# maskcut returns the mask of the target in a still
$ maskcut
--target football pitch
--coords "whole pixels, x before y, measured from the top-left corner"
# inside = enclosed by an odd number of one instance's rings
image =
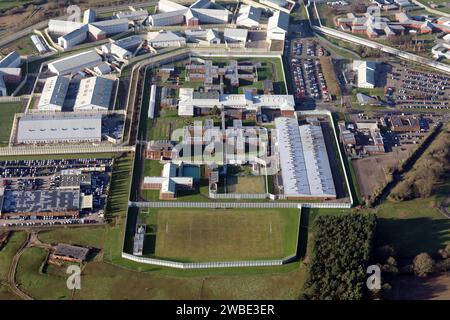
[[[298,237],[298,229],[299,209],[216,209],[212,210],[187,208],[185,209],[163,209],[153,210],[150,214],[156,221],[156,236],[154,256],[177,261],[221,261],[271,259],[282,258],[295,253]]]

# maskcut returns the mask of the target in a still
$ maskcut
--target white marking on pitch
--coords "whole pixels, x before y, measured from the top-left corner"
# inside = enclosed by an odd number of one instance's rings
[[[169,232],[168,223],[166,220],[166,229],[165,227],[166,231],[166,234]]]

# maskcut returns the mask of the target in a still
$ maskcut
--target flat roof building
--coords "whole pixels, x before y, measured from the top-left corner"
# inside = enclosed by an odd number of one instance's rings
[[[280,162],[282,182],[282,191],[284,195],[290,198],[336,198],[336,192],[327,152],[322,130],[320,125],[315,125],[311,124],[299,126],[298,122],[296,118],[279,117],[275,119],[275,123],[277,131],[277,145],[280,158]]]
[[[79,190],[27,190],[23,191],[17,190],[5,190],[4,195],[3,204],[1,212],[1,218],[26,217],[60,216],[79,216],[80,198]]]
[[[47,78],[42,91],[38,105],[38,110],[45,111],[62,111],[65,100],[67,93],[70,81],[69,77],[61,76],[52,76],[54,77]]]
[[[69,142],[100,142],[102,136],[101,131],[102,115],[87,115],[58,113],[54,115],[26,114],[19,118],[16,139],[18,144],[58,143]]]
[[[357,72],[357,86],[361,88],[373,88],[376,86],[376,82],[375,77],[377,65],[376,62],[368,61],[355,60],[353,63],[353,70]]]

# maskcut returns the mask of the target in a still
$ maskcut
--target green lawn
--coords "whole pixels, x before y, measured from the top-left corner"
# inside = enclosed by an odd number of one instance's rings
[[[54,245],[58,243],[64,243],[85,246],[100,248],[104,247],[104,239],[105,231],[106,227],[83,227],[77,228],[57,228],[43,231],[39,233],[39,239],[44,242]]]
[[[143,172],[143,177],[149,176],[152,177],[157,176],[161,176],[163,168],[163,164],[156,160],[145,159],[144,162],[143,166],[144,166]]]
[[[244,193],[253,194],[266,193],[265,180],[265,176],[229,176],[227,179],[227,189],[228,193]]]
[[[233,210],[219,209],[215,210],[199,209],[189,209],[156,209],[146,213],[140,218],[148,224],[145,252],[149,255],[183,261],[215,261],[246,260],[282,258],[295,253],[298,236],[298,223],[299,213],[298,209],[237,209]]]
[[[2,121],[2,125],[0,129],[0,146],[4,146],[8,144],[15,114],[22,111],[23,107],[21,102],[15,102],[13,103],[0,103],[0,118]]]
[[[396,203],[392,202],[386,202],[382,204],[376,212],[379,218],[376,237],[380,245],[390,244],[394,247],[400,256],[406,257],[410,257],[425,251],[431,254],[435,254],[439,248],[443,248],[446,244],[450,243],[450,222],[436,207],[436,202],[434,198],[428,198]]]
[[[15,254],[26,240],[26,233],[21,231],[13,232],[13,233],[8,240],[7,244],[0,250],[0,282],[6,282],[7,277],[10,267],[13,258]]]
[[[57,300],[64,299],[70,299],[72,291],[67,288],[66,283],[67,277],[61,275],[59,271],[58,274],[45,270],[46,260],[48,252],[45,249],[34,247],[25,250],[19,261],[17,269],[16,278],[20,289],[25,292],[37,297],[41,297],[45,299],[53,299]]]
[[[418,0],[418,1],[427,6],[430,7],[431,4],[435,4],[439,5],[439,7],[435,9],[435,10],[447,13],[450,13],[450,7],[446,6],[449,2],[448,0]]]
[[[33,1],[25,0],[0,0],[0,10],[3,10],[12,8],[17,7],[24,4],[30,3]]]
[[[17,51],[19,54],[24,55],[28,55],[32,54],[37,53],[37,50],[30,37],[30,35],[27,35],[17,40],[11,44],[1,50],[2,54],[8,53],[13,51]]]

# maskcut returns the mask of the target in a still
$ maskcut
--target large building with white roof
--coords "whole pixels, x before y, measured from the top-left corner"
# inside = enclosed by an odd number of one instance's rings
[[[236,21],[236,25],[239,26],[244,26],[250,28],[255,28],[259,26],[262,12],[262,9],[248,5],[242,5],[239,10],[239,12]]]
[[[149,32],[147,33],[147,37],[148,45],[155,48],[170,47],[177,47],[182,46],[186,44],[186,39],[170,31],[161,31],[157,32]]]
[[[169,0],[160,0],[158,3],[158,7],[159,13],[155,14],[149,16],[148,21],[151,26],[164,26],[180,24],[185,24],[189,26],[197,26],[200,24],[223,24],[228,23],[231,12],[216,3],[209,0],[199,0],[192,4],[191,6],[187,7]]]
[[[81,80],[78,92],[76,98],[74,106],[74,111],[99,110],[108,110],[111,103],[114,84],[113,80],[102,77],[89,77]]]
[[[217,29],[187,29],[183,31],[186,38],[186,41],[191,42],[197,43],[216,44],[220,44],[221,42]]]
[[[224,41],[228,43],[236,43],[236,42],[245,44],[247,40],[248,36],[248,30],[246,29],[232,28],[225,28],[224,31]]]
[[[267,28],[267,40],[279,40],[284,41],[287,33],[288,32],[289,22],[289,14],[279,11],[277,11],[269,18]]]
[[[94,67],[102,63],[102,58],[93,50],[84,52],[72,55],[52,62],[47,65],[50,71],[58,75],[73,74],[83,70],[85,68],[89,68]]]
[[[48,25],[48,32],[61,36],[58,37],[58,45],[64,49],[68,49],[88,39],[95,41],[104,39],[107,35],[121,33],[127,31],[129,26],[129,17],[119,18],[99,21],[95,21],[95,12],[89,9],[84,12],[83,22],[50,19]],[[144,9],[142,13],[148,14]]]
[[[143,9],[137,9],[139,10],[133,9],[135,10],[123,11],[122,11],[115,13],[115,18],[120,19],[126,19],[130,21],[137,21],[141,22],[148,18],[148,11]]]
[[[277,145],[280,162],[282,185],[281,191],[287,198],[296,199],[302,198],[311,199],[332,199],[336,198],[336,191],[322,130],[320,125],[310,124],[299,126],[297,118],[280,117],[275,119],[275,123],[277,131]]]
[[[101,123],[102,119],[101,115],[78,115],[72,114],[61,113],[52,115],[30,114],[24,115],[19,118],[16,137],[16,143],[21,144],[56,143],[79,142],[97,142],[101,141]]]
[[[221,109],[242,109],[256,111],[266,108],[280,110],[282,114],[289,115],[293,114],[295,110],[295,102],[292,95],[254,95],[251,91],[247,91],[243,94],[209,94],[195,95],[194,88],[180,88],[179,94],[178,115],[181,116],[194,116],[196,108],[201,109],[203,108],[210,109],[216,106]]]
[[[42,91],[38,105],[38,110],[43,111],[62,111],[70,81],[69,77],[59,76],[52,76],[54,77],[47,78]]]
[[[376,62],[368,61],[354,60],[353,65],[353,70],[357,72],[357,87],[362,88],[374,88],[376,85],[376,70],[377,66]]]

